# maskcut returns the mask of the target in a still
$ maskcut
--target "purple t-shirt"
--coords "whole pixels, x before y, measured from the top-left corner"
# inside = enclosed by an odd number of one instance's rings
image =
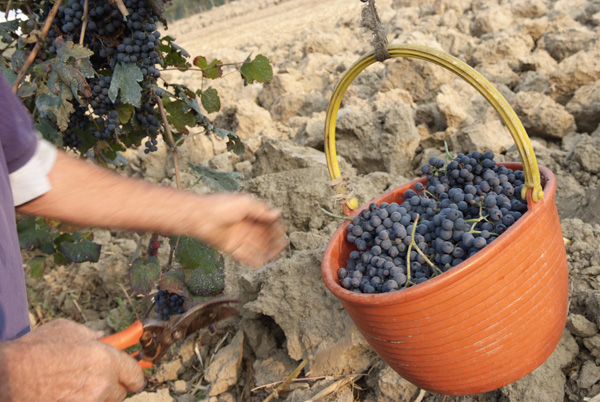
[[[32,119],[18,97],[13,94],[11,87],[0,72],[0,341],[13,339],[23,335],[29,331],[28,305],[27,301],[24,274],[16,228],[14,201],[9,179],[9,174],[21,168],[34,154],[37,142]]]

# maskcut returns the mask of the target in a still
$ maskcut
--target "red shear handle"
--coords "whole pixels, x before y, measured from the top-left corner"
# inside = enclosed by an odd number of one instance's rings
[[[126,329],[122,331],[99,340],[103,342],[111,345],[120,350],[122,350],[135,345],[139,342],[143,332],[143,326],[142,322],[138,320]]]
[[[143,332],[143,326],[142,322],[138,320],[125,330],[101,339],[100,341],[111,345],[120,350],[122,350],[135,345],[139,342]],[[154,363],[143,360],[138,360],[139,364],[142,369],[150,368]],[[135,357],[140,353],[139,352],[135,352],[130,356]]]

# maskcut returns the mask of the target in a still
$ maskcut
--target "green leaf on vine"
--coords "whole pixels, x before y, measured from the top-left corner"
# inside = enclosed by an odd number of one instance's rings
[[[227,150],[233,152],[238,155],[243,155],[245,151],[245,146],[242,140],[236,135],[228,135]]]
[[[20,85],[20,86],[17,93],[18,96],[23,99],[28,97],[34,95],[37,90],[37,86],[35,83],[25,82]]]
[[[79,69],[59,61],[54,65],[53,69],[57,74],[60,80],[69,87],[73,95],[77,99],[79,103],[84,103],[79,98],[79,94],[81,94],[87,98],[91,97],[92,92],[86,79]]]
[[[28,264],[30,268],[30,276],[34,279],[38,279],[42,278],[46,264],[46,256],[36,256],[29,260]]]
[[[196,118],[188,106],[184,101],[180,100],[172,101],[167,98],[163,98],[163,102],[164,106],[168,113],[168,119],[178,131],[184,134],[189,134],[189,129],[185,126],[194,126],[196,122]]]
[[[120,104],[116,109],[118,113],[118,118],[121,123],[121,124],[125,124],[129,122],[131,119],[133,115],[135,108],[133,105],[129,104]]]
[[[220,264],[222,263],[219,252],[211,247],[200,241],[186,236],[172,236],[170,239],[171,248],[175,248],[175,259],[181,264],[182,268],[190,270],[197,269],[201,269],[209,272]]]
[[[94,77],[95,73],[95,71],[89,59],[82,59],[81,62],[81,71],[84,75],[86,78],[90,78]]]
[[[210,87],[202,92],[201,97],[201,101],[202,105],[207,112],[210,113],[218,112],[220,110],[221,106],[220,98],[217,90],[211,87]]]
[[[166,290],[174,293],[181,294],[185,292],[185,273],[181,270],[171,270],[162,274],[157,284],[162,290]]]
[[[70,116],[74,111],[73,104],[69,101],[72,97],[71,91],[59,83],[55,88],[57,88],[59,93],[55,95],[50,92],[49,88],[43,87],[38,88],[38,93],[36,97],[35,102],[40,117],[54,117],[58,128],[62,131],[66,130],[69,124]]]
[[[124,65],[120,62],[115,66],[108,95],[112,102],[116,102],[117,98],[120,95],[121,102],[130,104],[136,107],[140,107],[141,95],[141,86],[137,83],[143,81],[143,74],[140,68],[136,65],[132,63],[128,63]]]
[[[161,268],[156,257],[150,257],[145,261],[141,258],[137,258],[133,263],[130,269],[130,283],[132,288],[138,293],[143,295],[147,295],[155,288],[156,284],[160,277],[161,273]]]
[[[56,128],[49,120],[44,118],[40,118],[35,122],[35,126],[36,130],[42,134],[43,138],[57,146],[62,146],[62,136]]]
[[[171,66],[175,67],[181,70],[186,70],[192,65],[185,59],[190,56],[188,52],[180,46],[176,44],[171,36],[166,36],[161,38],[161,42],[159,46],[159,51],[163,53],[163,59],[166,67]]]
[[[13,71],[19,71],[24,67],[25,61],[25,55],[23,51],[21,50],[15,50],[11,57],[11,63]]]
[[[254,59],[250,61],[250,57],[244,62],[242,66],[240,71],[245,80],[248,84],[252,84],[256,81],[262,83],[267,83],[272,81],[273,77],[273,71],[272,67],[268,58],[264,56],[259,54]]]
[[[233,152],[238,155],[242,155],[245,151],[245,146],[243,142],[239,136],[235,133],[231,131],[216,127],[214,130],[214,133],[221,138],[227,138],[228,142],[227,143],[227,150]]]
[[[19,28],[19,22],[18,18],[13,20],[0,23],[0,38],[3,43],[9,44],[14,40],[13,36]]]
[[[177,96],[186,103],[187,106],[197,114],[201,118],[205,117],[202,112],[198,103],[196,95],[201,96],[201,94],[197,92],[195,93],[188,88],[182,85],[176,85],[177,92]]]
[[[10,84],[11,86],[16,82],[17,76],[12,70],[5,65],[4,59],[5,58],[0,56],[0,70],[6,79]]]
[[[202,166],[189,163],[188,164],[193,171],[195,176],[201,178],[203,182],[213,190],[218,192],[221,191],[228,191],[232,192],[237,191],[242,187],[241,181],[245,178],[240,172],[224,172],[215,170]]]
[[[201,56],[197,56],[192,63],[198,68],[202,69],[202,73],[203,77],[211,79],[216,79],[222,77],[223,73],[222,67],[223,63],[217,59],[213,59],[209,64],[205,57]]]
[[[62,254],[59,252],[58,252],[54,254],[54,263],[57,265],[68,265],[70,262],[70,260]]]
[[[223,266],[221,266],[208,272],[198,269],[193,270],[188,276],[186,283],[187,287],[193,295],[206,297],[215,296],[222,293],[225,287],[225,275]]]
[[[17,222],[17,229],[19,240],[20,249],[30,249],[28,250],[38,249],[45,253],[50,254],[55,251],[53,243],[53,235],[51,226],[46,223],[43,219],[30,216],[25,216]]]
[[[57,55],[62,62],[65,63],[71,58],[77,60],[81,59],[88,58],[93,55],[92,51],[85,47],[74,43],[75,42],[69,41],[65,42],[62,37],[55,38],[54,44],[56,48]]]
[[[77,232],[73,234],[73,241],[65,241],[61,242],[59,247],[62,254],[72,262],[80,263],[83,262],[98,262],[100,255],[101,245],[93,242],[87,239],[80,233]]]

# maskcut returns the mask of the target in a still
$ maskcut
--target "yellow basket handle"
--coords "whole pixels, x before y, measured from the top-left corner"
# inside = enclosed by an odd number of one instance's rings
[[[482,94],[497,112],[509,130],[518,148],[523,164],[525,176],[525,182],[521,195],[524,200],[528,190],[532,189],[532,201],[537,202],[544,197],[538,166],[530,140],[520,120],[512,108],[502,95],[478,72],[462,61],[441,51],[423,46],[407,44],[393,44],[386,46],[391,57],[410,57],[429,61],[439,65],[455,73],[466,81]],[[341,175],[337,159],[335,143],[335,132],[337,115],[343,96],[350,85],[360,72],[377,61],[372,51],[363,56],[357,61],[343,74],[332,95],[326,117],[325,128],[325,150],[330,177],[334,180],[339,179]],[[350,210],[358,208],[358,201],[354,198],[345,204]],[[338,191],[345,191],[346,189],[338,187]]]

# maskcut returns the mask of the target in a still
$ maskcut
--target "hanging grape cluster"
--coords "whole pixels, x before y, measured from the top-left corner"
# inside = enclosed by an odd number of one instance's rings
[[[162,62],[158,49],[161,34],[156,27],[161,17],[156,13],[147,0],[124,0],[129,15],[125,17],[115,4],[111,4],[106,0],[88,0],[87,21],[83,45],[93,52],[90,61],[97,74],[92,78],[88,78],[88,83],[92,93],[90,97],[82,100],[84,104],[80,105],[77,100],[72,100],[75,111],[71,117],[71,123],[68,130],[63,134],[63,144],[76,149],[82,142],[77,133],[90,132],[96,140],[114,141],[118,140],[122,129],[119,113],[120,99],[116,98],[114,102],[109,98],[109,89],[111,85],[112,73],[119,63],[123,66],[134,65],[140,69],[143,75],[140,107],[135,108],[133,128],[128,131],[136,131],[138,140],[147,137],[145,153],[157,150],[156,137],[161,126],[157,114],[155,95],[161,91],[155,87],[160,74],[158,67]],[[46,38],[46,50],[49,56],[56,56],[55,40],[59,37],[79,44],[84,18],[85,0],[73,0],[61,5]],[[41,20],[46,19],[53,3],[46,0],[40,16]]]

